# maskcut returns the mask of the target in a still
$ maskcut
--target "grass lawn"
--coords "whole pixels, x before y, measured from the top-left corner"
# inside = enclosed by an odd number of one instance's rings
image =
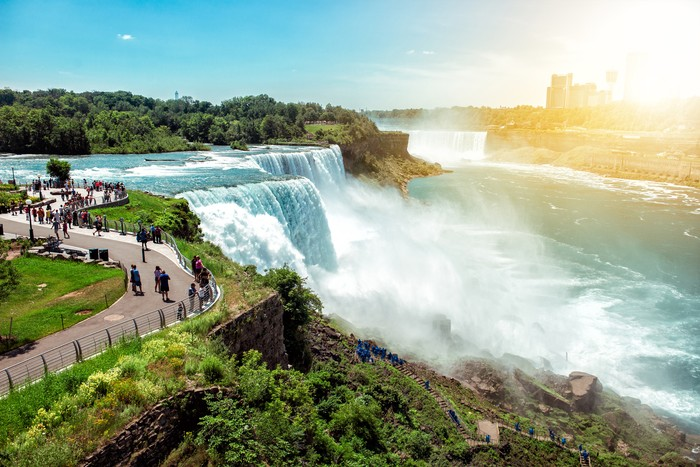
[[[125,292],[124,274],[121,269],[109,269],[93,264],[60,260],[53,260],[35,256],[17,257],[12,261],[20,276],[20,284],[0,307],[0,333],[4,337],[8,336],[11,316],[13,339],[9,348],[16,347],[61,330],[62,326],[69,327],[103,310],[120,298]],[[8,350],[8,342],[6,342],[1,350]]]
[[[110,227],[113,220],[118,222],[119,218],[124,218],[126,223],[136,223],[137,219],[141,219],[146,227],[156,220],[154,219],[165,211],[169,205],[168,200],[134,190],[129,191],[129,203],[125,205],[107,208],[92,210],[93,215],[102,214],[106,214],[110,223]]]

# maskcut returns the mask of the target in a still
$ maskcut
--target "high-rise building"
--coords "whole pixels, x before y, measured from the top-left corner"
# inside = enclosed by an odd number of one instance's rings
[[[546,108],[568,108],[569,95],[572,84],[573,74],[570,73],[565,75],[559,75],[553,74],[551,78],[551,86],[547,88],[547,95]]]
[[[551,86],[547,88],[547,95],[546,108],[577,108],[601,105],[609,102],[608,95],[605,91],[598,91],[596,84],[592,83],[578,84],[573,84],[573,73],[563,75],[559,75],[553,74],[551,80]]]
[[[179,98],[179,94],[177,90],[175,92],[175,100],[178,100]]]

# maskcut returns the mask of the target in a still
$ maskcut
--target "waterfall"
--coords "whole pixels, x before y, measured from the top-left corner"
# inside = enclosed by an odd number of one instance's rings
[[[432,162],[437,162],[447,167],[459,165],[466,160],[481,160],[486,157],[484,151],[486,139],[486,132],[448,131],[431,131],[418,130],[409,132],[409,139],[408,150],[410,154]]]
[[[205,234],[212,241],[222,246],[225,254],[242,264],[255,264],[264,268],[279,267],[286,263],[303,271],[308,265],[318,265],[327,269],[334,269],[336,265],[336,256],[324,207],[318,191],[310,181],[304,178],[252,183],[231,187],[216,187],[206,190],[191,191],[182,194],[209,229]]]
[[[249,157],[265,171],[274,175],[296,175],[304,177],[310,180],[318,187],[333,185],[338,185],[344,182],[345,176],[341,150],[337,145],[333,145],[329,148],[320,149],[316,148],[304,151],[294,152],[271,152],[260,154],[254,154]]]

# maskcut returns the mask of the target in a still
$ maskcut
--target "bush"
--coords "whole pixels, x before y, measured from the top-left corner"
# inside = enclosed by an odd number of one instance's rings
[[[225,372],[223,363],[218,357],[214,356],[206,356],[200,364],[200,370],[204,376],[206,381],[212,383],[217,382],[222,380]]]

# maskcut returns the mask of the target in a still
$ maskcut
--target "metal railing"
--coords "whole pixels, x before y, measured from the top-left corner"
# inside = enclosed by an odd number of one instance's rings
[[[0,370],[0,396],[4,396],[12,390],[39,380],[49,373],[65,369],[71,365],[97,355],[124,339],[143,336],[208,310],[216,303],[222,294],[214,277],[210,276],[209,284],[202,288],[195,294],[184,300],[167,305],[162,308],[148,312],[69,342],[34,357]],[[172,236],[163,231],[163,238],[176,254],[180,265],[189,272],[188,261],[180,252]]]

